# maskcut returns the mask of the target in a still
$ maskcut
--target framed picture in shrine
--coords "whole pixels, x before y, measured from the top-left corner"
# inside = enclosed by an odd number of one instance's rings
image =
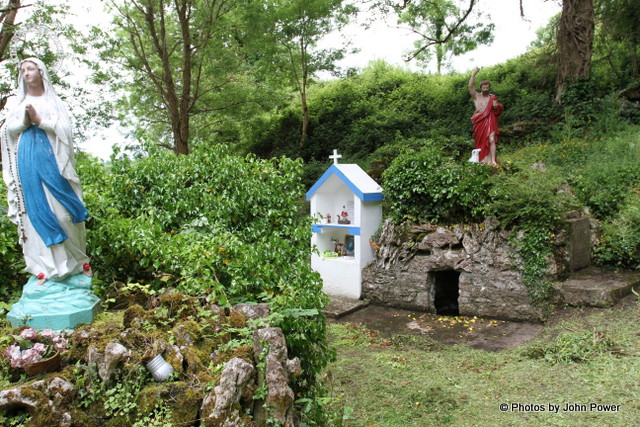
[[[354,256],[355,252],[355,236],[353,235],[346,235],[345,237],[344,250],[346,256]]]

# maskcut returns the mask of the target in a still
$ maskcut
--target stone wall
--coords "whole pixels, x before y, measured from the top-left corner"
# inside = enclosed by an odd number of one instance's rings
[[[443,277],[442,272],[450,271],[449,278],[457,276],[458,295],[457,302],[459,315],[478,316],[512,320],[540,320],[544,318],[544,312],[532,305],[520,271],[522,266],[515,249],[509,241],[509,232],[499,228],[496,219],[489,218],[484,223],[447,227],[430,224],[411,226],[398,226],[387,220],[376,243],[379,247],[373,262],[363,270],[362,289],[362,298],[378,304],[437,313],[443,308],[436,305],[436,283]],[[560,233],[555,246],[556,257],[549,260],[549,274],[551,281],[565,276],[570,267],[571,255],[569,251],[573,226],[569,224],[566,232]],[[580,226],[585,225],[578,221],[573,221]]]

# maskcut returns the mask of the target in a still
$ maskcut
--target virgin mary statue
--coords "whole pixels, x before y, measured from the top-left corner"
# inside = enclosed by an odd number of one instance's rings
[[[2,171],[8,194],[8,217],[18,226],[19,240],[22,246],[28,272],[34,275],[26,285],[21,300],[12,307],[8,316],[14,325],[14,318],[21,317],[32,319],[44,313],[44,324],[50,321],[51,312],[64,312],[76,308],[84,310],[88,304],[92,312],[97,299],[90,291],[91,286],[89,260],[86,254],[85,228],[84,223],[88,215],[83,203],[79,180],[74,168],[74,156],[70,118],[66,106],[57,95],[52,85],[45,65],[38,58],[27,58],[20,63],[17,96],[0,131],[2,146]],[[65,324],[57,329],[74,327]]]
[[[10,220],[18,226],[19,237],[26,261],[26,270],[42,280],[61,279],[71,275],[83,272],[83,265],[89,261],[86,252],[84,220],[89,216],[83,204],[79,180],[74,168],[74,156],[70,118],[66,107],[55,92],[44,64],[37,58],[29,58],[22,61],[19,68],[18,91],[14,106],[10,109],[5,123],[1,130],[3,176],[8,192],[8,213]]]

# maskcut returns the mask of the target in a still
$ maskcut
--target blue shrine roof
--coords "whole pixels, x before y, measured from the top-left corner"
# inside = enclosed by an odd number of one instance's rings
[[[361,167],[356,164],[333,164],[319,179],[306,194],[307,201],[334,175],[341,181],[363,202],[379,201],[383,200],[383,190]]]

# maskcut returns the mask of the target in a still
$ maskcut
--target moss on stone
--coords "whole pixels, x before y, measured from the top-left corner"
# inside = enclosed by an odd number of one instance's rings
[[[194,387],[182,381],[176,382],[150,385],[142,391],[137,401],[140,414],[145,415],[150,414],[159,404],[163,404],[170,408],[172,416],[172,422],[176,425],[190,425],[198,419],[198,413],[203,397],[204,397],[200,387]]]
[[[185,319],[188,317],[194,317],[197,313],[197,309],[200,305],[199,301],[197,298],[178,292],[167,294],[159,296],[159,305],[168,309],[168,318]]]
[[[206,368],[205,364],[208,364],[208,357],[203,352],[196,349],[192,347],[193,348],[185,348],[182,352],[184,359],[184,363],[186,366],[185,373],[192,375],[197,375],[198,373]]]
[[[89,413],[86,409],[70,408],[69,413],[73,422],[72,426],[94,427],[98,427],[104,425],[104,420],[100,418],[96,417],[96,413]]]
[[[128,417],[124,416],[119,416],[112,418],[105,421],[102,425],[105,427],[124,427],[129,426],[132,424]]]
[[[242,313],[235,311],[231,311],[230,315],[228,316],[227,317],[227,322],[232,328],[236,328],[238,329],[243,328],[247,326],[246,321],[246,316]]]
[[[147,316],[147,311],[141,306],[136,304],[129,307],[125,310],[123,317],[123,324],[124,328],[129,328],[133,326],[136,319],[144,320]]]
[[[253,355],[253,347],[250,345],[245,345],[234,348],[218,353],[218,362],[223,364],[236,357],[238,357],[244,360],[249,363],[254,364]]]
[[[251,345],[244,345],[221,352],[215,350],[235,338],[244,339],[247,322],[246,316],[239,312],[218,310],[214,315],[200,309],[200,299],[176,292],[158,297],[156,308],[151,309],[135,304],[122,311],[102,313],[92,325],[80,325],[70,336],[71,348],[62,355],[63,369],[59,372],[37,378],[47,382],[58,376],[75,385],[76,393],[72,395],[73,401],[64,403],[58,410],[71,414],[73,425],[91,426],[128,426],[156,410],[161,405],[170,411],[173,425],[195,425],[202,402],[205,385],[209,389],[219,384],[221,372],[211,372],[209,364],[225,362],[237,356],[253,364],[253,350]],[[173,366],[175,373],[173,377],[183,381],[167,383],[148,383],[136,399],[138,404],[137,413],[111,418],[106,415],[104,405],[103,386],[94,370],[86,367],[89,347],[94,347],[101,353],[110,342],[118,342],[131,351],[131,358],[120,367],[121,378],[127,378],[132,371],[142,369],[150,357],[162,353],[164,358]],[[81,378],[86,380],[85,385],[94,389],[96,399],[86,408],[79,409],[79,384]],[[42,413],[36,414],[38,425],[58,425],[59,414],[49,414],[43,409]],[[33,395],[42,409],[49,406],[43,401],[49,397],[33,389]],[[149,378],[143,375],[135,378],[146,382]],[[214,352],[217,356],[214,361],[211,356]],[[134,319],[142,319],[138,324]],[[79,361],[81,368],[75,367]]]
[[[181,333],[189,335],[191,339],[194,344],[201,340],[203,334],[201,326],[193,320],[184,320],[179,323],[173,328],[174,334],[175,336],[177,330]]]

